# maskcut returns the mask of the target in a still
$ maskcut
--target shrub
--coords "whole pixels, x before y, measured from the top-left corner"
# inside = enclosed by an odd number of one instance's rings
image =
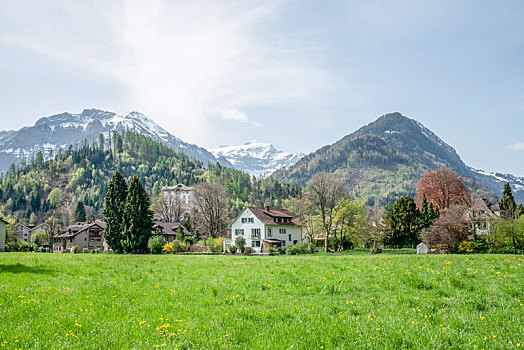
[[[163,237],[159,235],[155,235],[151,237],[150,237],[148,241],[148,247],[149,251],[153,254],[161,254],[164,246],[165,245],[165,241]]]
[[[82,253],[86,253],[86,254],[90,252],[91,251],[87,248],[83,248],[82,251]]]
[[[291,246],[287,248],[286,249],[286,254],[291,255],[303,254],[307,254],[312,253],[312,251],[307,243],[298,243],[296,244]]]
[[[269,247],[268,251],[269,255],[275,255],[279,254],[279,253],[278,249],[271,247]]]
[[[176,251],[174,246],[173,242],[168,242],[163,246],[162,251],[163,252],[170,254],[172,254]]]
[[[245,251],[245,245],[246,241],[245,241],[244,237],[240,236],[238,237],[237,237],[235,241],[235,245],[240,252],[240,253],[244,253]]]
[[[237,247],[234,245],[229,245],[228,244],[227,249],[231,254],[236,254],[237,250]]]
[[[27,242],[20,240],[15,245],[15,249],[18,251],[23,252],[27,252],[31,251],[32,247],[32,245]]]
[[[76,253],[80,253],[80,247],[77,245],[76,245],[73,250],[73,253],[78,254]]]
[[[221,237],[219,237],[215,239],[214,244],[215,252],[222,252],[223,248],[223,243],[224,239]]]
[[[473,251],[473,243],[468,241],[463,241],[459,244],[458,250],[462,253],[472,253]]]

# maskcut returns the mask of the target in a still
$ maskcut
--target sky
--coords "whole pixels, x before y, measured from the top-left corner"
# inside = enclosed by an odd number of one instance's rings
[[[455,1],[373,1],[244,0],[210,1],[97,1],[79,2],[66,0],[28,1],[2,0],[0,4],[0,130],[15,129],[34,124],[38,118],[64,112],[79,113],[86,108],[97,108],[123,114],[140,110],[182,140],[208,148],[239,144],[252,140],[268,142],[285,151],[308,153],[334,142],[384,114],[396,111],[421,122],[454,148],[466,163],[475,168],[524,176],[524,1]]]

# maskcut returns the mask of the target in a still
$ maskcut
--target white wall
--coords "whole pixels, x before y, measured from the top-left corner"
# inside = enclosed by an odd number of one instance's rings
[[[1,252],[5,251],[6,235],[6,230],[7,228],[5,223],[1,221],[0,222],[0,252]]]
[[[284,247],[288,247],[296,243],[302,242],[302,231],[301,227],[294,226],[274,225],[264,225],[247,207],[231,226],[231,238],[233,243],[238,236],[234,234],[236,229],[244,229],[244,237],[246,241],[246,247],[251,247],[254,252],[260,252],[262,248],[262,240],[267,239],[276,239],[286,242]],[[261,230],[260,239],[252,239],[251,234],[252,230],[257,228]],[[242,223],[242,218],[253,218],[253,223],[248,222]],[[252,242],[254,241],[260,241],[260,247],[252,247]],[[278,230],[282,228],[286,230],[286,234],[280,234]],[[269,228],[272,228],[272,237],[268,236]],[[291,235],[291,240],[289,239],[289,235]]]
[[[254,252],[261,252],[262,242],[264,238],[264,225],[247,207],[242,213],[235,221],[231,226],[231,238],[234,243],[238,236],[234,234],[236,229],[244,229],[244,234],[243,236],[246,241],[246,247],[251,247]],[[251,239],[252,229],[260,229],[260,239]],[[260,247],[253,248],[252,245],[253,240],[260,241]],[[242,223],[242,218],[253,218],[253,223],[248,222]]]

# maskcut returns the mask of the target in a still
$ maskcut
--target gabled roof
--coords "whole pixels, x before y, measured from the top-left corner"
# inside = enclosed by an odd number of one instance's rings
[[[194,189],[194,187],[187,186],[183,184],[178,184],[174,186],[170,186],[164,187],[163,186],[162,191],[171,191],[175,190],[188,191],[193,191]]]
[[[473,212],[474,210],[477,219],[486,219],[492,217],[497,214],[494,213],[500,210],[499,206],[495,204],[496,205],[492,204],[488,199],[482,198],[476,201],[473,205],[471,209]]]
[[[6,225],[9,224],[8,222],[1,217],[0,218],[0,222],[2,222],[6,224]]]
[[[266,225],[294,226],[301,226],[293,221],[294,217],[292,213],[285,209],[279,209],[266,207],[264,208],[248,206],[247,207],[260,221]],[[288,218],[292,221],[287,223],[281,222],[275,222],[274,218]]]
[[[62,234],[56,236],[56,238],[66,238],[76,236],[76,235],[92,228],[96,226],[103,230],[105,229],[106,224],[105,222],[96,220],[95,222],[91,223],[83,223],[79,222],[69,226],[66,229]]]

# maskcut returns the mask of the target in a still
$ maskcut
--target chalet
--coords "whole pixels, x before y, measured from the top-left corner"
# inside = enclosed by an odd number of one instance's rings
[[[498,218],[500,215],[500,208],[498,204],[493,204],[488,200],[484,198],[481,198],[474,203],[467,213],[468,219],[471,223],[476,233],[480,235],[487,234],[489,233],[490,227],[494,219]]]
[[[5,252],[6,234],[8,222],[1,218],[0,219],[0,252]]]
[[[181,227],[185,237],[189,237],[193,235],[180,223],[170,223],[166,222],[156,221],[154,223],[153,230],[154,232],[163,236],[166,242],[172,242],[177,238],[179,227]]]
[[[246,247],[250,247],[254,253],[267,252],[270,247],[278,249],[287,247],[302,242],[302,226],[297,223],[292,213],[285,209],[264,208],[248,206],[235,220],[231,226],[231,240],[225,240],[225,245],[234,245],[237,237],[242,236],[246,242]]]
[[[54,252],[72,251],[77,246],[81,249],[87,249],[91,250],[98,249],[101,251],[108,251],[109,249],[103,236],[103,232],[106,226],[105,222],[100,221],[96,221],[93,223],[76,223],[68,227],[59,235],[54,237]]]
[[[18,223],[14,226],[14,230],[16,234],[15,243],[19,241],[21,241],[30,242],[31,234],[31,228],[23,224],[19,223]]]

